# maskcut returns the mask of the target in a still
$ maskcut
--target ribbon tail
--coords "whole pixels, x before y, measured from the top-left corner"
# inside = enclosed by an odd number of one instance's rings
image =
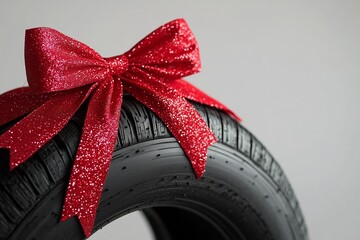
[[[184,97],[190,100],[204,104],[224,111],[238,121],[242,120],[239,116],[227,107],[215,99],[211,97],[193,85],[182,79],[178,79],[176,80],[167,82],[168,85],[174,89],[175,89]]]
[[[25,161],[30,157],[47,142],[57,134],[65,125],[75,113],[80,106],[91,92],[92,88],[79,88],[64,92],[48,100],[42,105],[17,123],[0,136],[0,148],[6,148],[10,149],[10,169],[14,169],[17,166]]]
[[[122,85],[120,81],[115,81],[112,79],[102,81],[93,94],[90,100],[81,138],[71,175],[67,191],[61,219],[63,221],[73,216],[77,215],[86,237],[90,237],[94,224],[96,215],[96,211],[101,195],[105,180],[111,160],[116,140],[120,115],[120,109],[122,102]]]
[[[0,126],[7,123],[19,118],[33,111],[39,107],[43,104],[54,95],[53,93],[45,94],[34,94],[32,90],[28,87],[22,87],[7,92],[0,95],[0,106],[2,107],[0,121]]]
[[[158,115],[175,137],[188,157],[191,163],[197,177],[201,177],[205,171],[205,167],[207,156],[207,151],[209,146],[216,142],[216,139],[214,135],[208,127],[206,123],[192,105],[181,96],[177,91],[172,89],[166,84],[156,81],[152,81],[148,84],[138,81],[132,81],[124,80],[125,84],[124,85],[124,90],[128,92]]]

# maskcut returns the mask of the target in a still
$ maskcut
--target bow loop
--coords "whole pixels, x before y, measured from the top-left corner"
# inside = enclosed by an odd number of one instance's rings
[[[184,19],[177,19],[158,28],[144,38],[125,54],[129,59],[129,72],[144,72],[151,75],[153,77],[165,81],[174,80],[199,72],[201,68],[200,56],[197,42],[190,28]]]
[[[47,92],[67,90],[103,80],[104,75],[108,70],[108,64],[98,53],[86,45],[53,29],[44,27],[28,29],[25,36],[25,59],[26,71],[29,87],[36,92]]]

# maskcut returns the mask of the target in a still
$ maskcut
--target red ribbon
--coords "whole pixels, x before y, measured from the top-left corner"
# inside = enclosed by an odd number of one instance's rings
[[[112,156],[117,135],[123,91],[127,92],[145,105],[158,115],[175,137],[188,157],[198,178],[204,173],[208,147],[217,140],[199,114],[185,98],[221,109],[240,120],[236,115],[223,105],[180,78],[200,71],[200,60],[197,42],[184,19],[177,19],[160,27],[147,36],[125,54],[109,58],[103,58],[91,48],[51,28],[35,28],[26,31],[25,44],[25,55],[26,69],[29,87],[19,88],[0,95],[0,103],[2,110],[0,126],[22,116],[26,116],[0,136],[0,147],[10,149],[10,169],[14,168],[25,161],[58,133],[69,121],[85,100],[89,100],[87,112],[67,191],[62,216],[62,222],[73,216],[78,216],[85,234],[88,238],[93,228],[97,208]]]

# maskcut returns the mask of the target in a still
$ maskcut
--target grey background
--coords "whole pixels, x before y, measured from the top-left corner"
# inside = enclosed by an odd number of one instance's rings
[[[309,229],[311,238],[319,240],[338,239],[360,239],[360,190],[359,181],[360,97],[360,2],[343,0],[287,1],[134,1],[27,1],[1,0],[0,8],[0,93],[26,84],[23,57],[24,29],[43,25],[52,27],[87,44],[104,56],[116,55],[125,51],[148,33],[167,21],[183,16],[189,23],[199,42],[203,66],[201,73],[187,79],[234,110],[243,117],[245,125],[264,142],[281,164],[290,179],[300,201]],[[139,215],[131,215],[110,225],[90,239],[116,239],[117,234],[126,239],[146,239],[146,228],[131,237],[126,235],[145,225]]]

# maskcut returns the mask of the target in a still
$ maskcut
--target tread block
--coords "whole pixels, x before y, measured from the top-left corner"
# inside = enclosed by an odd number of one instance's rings
[[[271,165],[270,175],[275,182],[281,187],[282,186],[278,183],[281,183],[282,175],[283,177],[283,172],[278,163],[274,161],[273,162]]]
[[[41,195],[47,191],[50,188],[51,184],[45,169],[43,165],[40,163],[38,159],[34,159],[33,161],[27,161],[20,166],[20,168],[22,172],[27,178],[29,182],[38,194]],[[35,201],[36,199],[37,198],[32,199]]]
[[[149,118],[151,119],[151,123],[153,130],[153,134],[154,138],[168,137],[172,135],[165,125],[164,124],[162,120],[154,113],[150,110],[149,111]]]
[[[134,130],[134,126],[131,121],[127,113],[123,108],[121,111],[119,127],[118,132],[118,144],[120,144],[123,146],[122,147],[126,147],[136,143],[137,142],[135,128]],[[120,147],[119,145],[116,145],[116,147]]]
[[[254,161],[257,164],[264,170],[267,172],[270,170],[271,164],[273,159],[269,153],[265,148],[258,140],[253,137],[252,141],[251,156],[251,157]]]
[[[62,129],[57,136],[57,139],[61,139],[60,140],[62,144],[58,144],[60,145],[64,145],[70,158],[73,159],[75,156],[77,147],[78,147],[80,141],[81,131],[81,130],[78,125],[71,121],[70,121],[65,128]],[[58,151],[60,155],[61,153],[62,155],[62,151]]]
[[[237,146],[238,137],[237,128],[235,121],[226,114],[222,112],[220,114],[222,120],[223,134],[223,143],[228,145],[234,148],[238,147]]]
[[[283,193],[287,199],[291,202],[291,201],[294,197],[293,191],[287,178],[285,174],[277,162],[273,161],[271,165],[270,175],[276,183]]]
[[[302,224],[303,223],[303,219],[299,203],[297,201],[297,205],[295,209],[294,208],[295,212],[295,215],[299,224]]]
[[[193,105],[193,106],[197,111],[203,119],[207,124],[208,125],[209,125],[209,121],[208,118],[207,113],[203,105],[193,102],[190,103]]]
[[[124,109],[127,113],[130,118],[130,122],[132,120],[133,125],[136,133],[138,143],[139,142],[141,142],[153,139],[154,138],[152,132],[151,125],[148,112],[144,105],[141,104],[135,100],[132,99],[128,101],[124,101],[123,106]]]
[[[238,125],[238,150],[247,156],[250,157],[251,151],[252,141],[252,137],[248,131],[240,125]]]
[[[31,184],[27,178],[26,176],[21,173],[22,174],[13,174],[9,175],[6,182],[2,183],[3,188],[12,198],[19,208],[19,209],[24,210],[30,208],[37,198],[37,194],[35,193]],[[20,169],[16,172],[18,173],[23,171],[19,171]],[[21,167],[20,165],[19,168]]]
[[[0,230],[0,239],[5,239],[7,236],[7,232],[10,232],[11,230],[11,228],[9,224],[8,225],[8,221],[5,216],[4,213],[1,212],[1,209],[0,211],[0,227],[1,225]]]
[[[206,108],[207,116],[208,114],[209,123],[209,127],[214,134],[216,138],[217,138],[219,142],[223,142],[222,135],[222,124],[220,115],[218,111],[212,108]]]
[[[73,159],[75,155],[75,148],[71,149],[65,148],[67,149],[59,149],[54,141],[50,141],[42,148],[36,153],[35,152],[35,157],[41,161],[45,167],[49,174],[52,182],[56,182],[68,174],[68,171],[70,167],[71,159]],[[67,153],[72,155],[67,157]],[[64,143],[63,146],[68,145]]]
[[[3,191],[0,191],[0,196],[1,210],[4,214],[10,221],[10,222],[15,223],[19,222],[19,221],[23,216],[22,212],[21,212],[15,204],[15,203],[7,193]]]

